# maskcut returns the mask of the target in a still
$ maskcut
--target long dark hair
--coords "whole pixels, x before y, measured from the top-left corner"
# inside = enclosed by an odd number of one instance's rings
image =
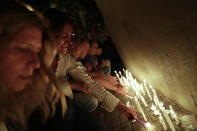
[[[69,16],[62,11],[59,10],[55,8],[50,8],[46,10],[45,10],[43,14],[44,17],[47,22],[49,28],[55,35],[57,37],[59,36],[65,24],[70,24],[71,26],[73,22]]]

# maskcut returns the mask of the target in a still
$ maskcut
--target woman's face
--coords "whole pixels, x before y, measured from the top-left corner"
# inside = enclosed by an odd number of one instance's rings
[[[8,39],[2,38],[0,38],[0,44],[1,42],[0,49],[0,62],[1,60],[0,68],[0,72],[1,82],[10,90],[16,92],[18,92],[24,89],[26,84],[31,78],[33,74],[34,70],[40,67],[40,62],[38,57],[38,53],[40,52],[42,44],[41,45],[42,39],[42,34],[41,30],[32,26],[27,28],[26,28],[20,32],[15,35],[13,39],[9,42],[5,42],[9,40]]]
[[[93,42],[92,44],[92,48],[98,48],[98,43],[97,42]]]
[[[89,50],[89,54],[92,55],[96,55],[97,53],[97,48],[91,47]]]
[[[72,26],[69,24],[65,24],[63,29],[58,39],[58,48],[57,52],[63,54],[65,54],[67,51],[68,46],[72,44],[71,38],[72,32]]]
[[[102,54],[102,48],[97,48],[96,52],[96,56],[97,54],[98,56]]]

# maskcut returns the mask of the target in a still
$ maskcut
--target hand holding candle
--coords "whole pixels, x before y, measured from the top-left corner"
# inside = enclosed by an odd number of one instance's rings
[[[116,107],[120,112],[121,113],[125,115],[128,119],[129,121],[133,121],[136,117],[137,119],[137,115],[134,109],[130,107],[128,107],[122,103],[120,101]]]
[[[137,118],[134,119],[144,126],[148,128],[152,127],[150,126],[152,125],[148,122],[146,123],[141,120]]]

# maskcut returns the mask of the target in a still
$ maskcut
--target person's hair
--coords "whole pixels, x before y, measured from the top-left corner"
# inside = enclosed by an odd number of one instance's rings
[[[50,8],[48,9],[43,12],[43,15],[45,19],[47,22],[49,28],[55,35],[57,37],[59,36],[65,24],[70,24],[71,26],[73,22],[72,22],[71,18],[68,17],[67,14],[66,14],[62,11],[59,10],[55,8]]]
[[[58,97],[63,96],[60,91],[54,87],[58,87],[56,80],[53,73],[51,73],[50,68],[51,63],[56,53],[55,50],[55,45],[49,38],[48,34],[44,30],[44,22],[41,16],[31,10],[31,11],[25,7],[26,5],[13,1],[8,0],[0,4],[0,38],[4,38],[6,42],[0,44],[8,44],[16,34],[21,31],[27,27],[32,26],[40,29],[43,33],[42,48],[39,54],[40,60],[40,65],[41,65],[39,69],[34,70],[34,74],[31,81],[27,83],[27,84],[23,90],[19,92],[12,92],[7,89],[5,85],[4,86],[1,80],[0,85],[0,122],[5,121],[9,119],[20,121],[24,126],[26,121],[31,114],[33,110],[39,106],[41,106],[46,116],[50,114],[50,108],[47,103],[53,103],[50,105],[54,106],[57,101]],[[46,86],[50,79],[52,86]],[[50,50],[50,55],[48,54]],[[55,100],[54,98],[55,95]]]
[[[37,12],[33,11],[33,7],[31,11],[28,8],[24,7],[28,5],[23,4],[23,5],[17,2],[15,2],[11,0],[6,0],[8,1],[4,1],[0,6],[0,37],[4,37],[9,36],[9,40],[10,38],[10,37],[15,35],[17,33],[21,31],[25,28],[29,26],[33,26],[38,28],[42,30],[43,30],[43,26],[44,22],[40,15]],[[28,6],[29,8],[31,7],[29,6]]]

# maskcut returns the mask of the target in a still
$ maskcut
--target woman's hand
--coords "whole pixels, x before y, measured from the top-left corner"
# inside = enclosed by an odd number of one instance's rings
[[[120,101],[116,107],[119,111],[119,112],[123,114],[127,117],[129,121],[133,121],[136,117],[137,119],[137,115],[134,109],[130,107],[128,107],[122,103]]]
[[[106,80],[107,79],[114,85],[118,84],[118,80],[117,77],[111,76],[106,76]]]
[[[126,87],[122,85],[119,83],[114,86],[118,89],[116,91],[119,95],[123,96],[126,96]]]

